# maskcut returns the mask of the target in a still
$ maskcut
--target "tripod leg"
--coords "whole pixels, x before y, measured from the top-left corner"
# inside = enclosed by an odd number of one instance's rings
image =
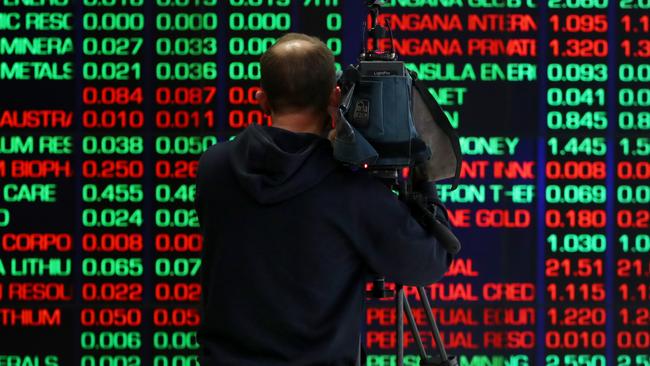
[[[427,317],[431,326],[435,341],[442,361],[447,363],[448,359],[448,356],[444,347],[444,345],[441,339],[439,331],[434,317],[432,311],[425,289],[421,286],[417,287],[422,302],[424,306]]]
[[[405,312],[407,316],[410,329],[413,335],[420,354],[421,359],[428,360],[428,357],[424,348],[419,331],[412,312],[408,299],[405,295],[404,303],[405,307]]]
[[[357,357],[356,361],[355,366],[361,366],[361,335],[359,335],[358,349],[357,353]]]
[[[403,366],[404,353],[403,336],[404,326],[403,321],[404,299],[404,294],[402,285],[396,285],[396,323],[397,345],[396,349],[397,355],[397,366]]]

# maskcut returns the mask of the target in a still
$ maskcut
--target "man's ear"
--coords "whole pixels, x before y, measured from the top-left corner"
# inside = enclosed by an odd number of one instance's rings
[[[339,106],[341,101],[341,88],[337,85],[333,88],[329,98],[329,107],[334,107],[338,109]]]
[[[332,134],[336,126],[337,115],[341,100],[341,88],[337,85],[332,91],[329,98],[328,105],[328,111],[330,127],[331,129],[329,137],[332,141],[335,135]]]
[[[258,102],[262,111],[266,114],[269,115],[271,114],[271,110],[270,105],[268,98],[268,96],[264,90],[260,88],[255,94],[255,98]]]

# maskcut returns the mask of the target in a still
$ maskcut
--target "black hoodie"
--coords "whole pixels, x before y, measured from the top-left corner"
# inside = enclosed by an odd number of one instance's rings
[[[405,205],[385,186],[362,170],[354,172],[333,161],[330,141],[314,134],[292,132],[279,128],[251,125],[232,142],[217,144],[209,148],[200,158],[195,204],[204,240],[201,269],[202,293],[202,321],[198,333],[202,366],[343,365],[355,365],[361,323],[364,319],[364,286],[372,273],[381,273],[390,281],[411,285],[427,285],[441,278],[451,262],[451,255],[413,219]]]

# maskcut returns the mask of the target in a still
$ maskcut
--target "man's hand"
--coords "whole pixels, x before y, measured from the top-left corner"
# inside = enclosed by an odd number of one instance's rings
[[[426,171],[424,164],[420,164],[415,166],[413,170],[413,191],[420,192],[424,197],[428,203],[435,201],[440,201],[437,192],[436,186],[434,181],[430,179]]]
[[[447,211],[445,206],[438,196],[435,181],[431,180],[427,174],[424,164],[420,164],[414,168],[413,179],[413,191],[421,194],[422,195],[426,205],[433,214],[437,220],[449,228],[450,228],[449,217],[448,219]]]
[[[419,192],[414,191],[406,198],[406,203],[410,210],[412,215],[426,231],[434,235],[447,251],[455,256],[460,250],[461,246],[459,241],[451,231],[446,214],[446,209],[438,199],[435,199],[440,202],[440,206],[435,202],[430,202]]]
[[[414,171],[413,175],[413,179],[414,183],[417,182],[421,182],[426,181],[426,182],[430,181],[430,179],[426,171],[425,163],[421,163],[421,164],[416,165],[413,170]]]

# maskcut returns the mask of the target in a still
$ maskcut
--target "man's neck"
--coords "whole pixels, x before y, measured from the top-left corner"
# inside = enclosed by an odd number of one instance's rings
[[[294,113],[272,114],[272,123],[273,127],[281,128],[292,132],[301,133],[310,133],[319,135],[323,135],[322,125],[323,127],[323,117],[315,114],[301,112],[303,113]]]

